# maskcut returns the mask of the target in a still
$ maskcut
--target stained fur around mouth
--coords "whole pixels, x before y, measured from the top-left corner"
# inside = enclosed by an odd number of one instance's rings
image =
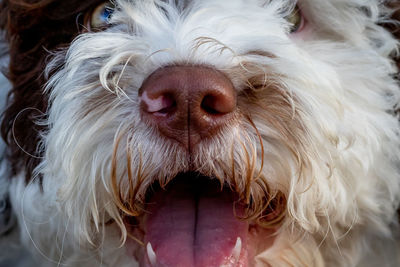
[[[167,191],[173,186],[177,184],[186,184],[194,196],[201,194],[213,194],[217,195],[225,191],[230,191],[234,200],[232,208],[234,212],[236,205],[245,207],[245,214],[237,215],[238,220],[247,220],[252,224],[256,224],[266,228],[277,228],[285,218],[286,202],[285,196],[279,191],[275,193],[270,192],[266,193],[262,199],[253,199],[249,192],[243,191],[235,184],[234,179],[220,179],[216,177],[208,176],[199,172],[187,171],[189,172],[181,172],[171,179],[160,180],[156,180],[145,188],[142,200],[136,196],[139,194],[141,184],[136,187],[130,186],[129,197],[127,201],[119,192],[120,198],[118,199],[119,207],[121,211],[121,215],[133,225],[137,224],[136,218],[141,218],[146,212],[146,207],[152,197],[156,192]],[[252,186],[250,183],[246,188],[250,190]],[[118,191],[119,186],[115,186],[114,190]],[[234,181],[230,184],[228,181]]]

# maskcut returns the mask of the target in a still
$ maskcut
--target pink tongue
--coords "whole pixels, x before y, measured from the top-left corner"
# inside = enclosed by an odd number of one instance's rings
[[[238,238],[241,237],[242,248],[246,248],[248,226],[246,222],[239,220],[234,216],[233,209],[234,196],[229,190],[220,191],[217,185],[210,182],[199,184],[182,182],[171,186],[167,191],[161,191],[155,194],[151,200],[148,209],[149,213],[146,219],[146,242],[150,242],[155,252],[157,260],[157,266],[180,267],[217,267],[232,261],[231,255]],[[242,250],[241,259],[246,254]]]

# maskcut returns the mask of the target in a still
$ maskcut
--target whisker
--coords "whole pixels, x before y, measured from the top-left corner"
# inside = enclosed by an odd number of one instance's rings
[[[34,110],[40,112],[44,117],[45,115],[43,112],[36,108],[32,108],[30,107],[28,108],[24,108],[23,110],[19,111],[12,123],[12,130],[11,128],[13,139],[15,143],[21,150],[22,151],[29,156],[36,159],[44,159],[44,157],[43,156],[39,156],[33,155],[27,151],[21,146],[16,137],[15,130],[15,124],[19,116],[24,112],[28,110]]]

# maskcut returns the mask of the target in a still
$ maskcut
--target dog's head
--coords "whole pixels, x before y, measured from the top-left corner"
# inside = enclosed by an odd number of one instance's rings
[[[13,176],[11,187],[13,203],[23,229],[22,236],[49,260],[73,265],[87,253],[95,256],[86,260],[113,266],[138,263],[145,266],[257,266],[291,264],[295,266],[352,265],[359,262],[366,250],[368,240],[389,237],[400,195],[398,163],[400,154],[398,121],[394,114],[399,102],[399,88],[395,76],[397,69],[393,60],[397,47],[396,39],[383,25],[396,29],[390,18],[394,9],[376,0],[361,1],[351,0],[229,0],[167,0],[67,1],[45,0],[37,1],[3,0],[0,21],[7,34],[10,58],[8,76],[13,85],[2,123],[2,134],[8,145],[8,156]],[[59,241],[61,248],[53,247]]]

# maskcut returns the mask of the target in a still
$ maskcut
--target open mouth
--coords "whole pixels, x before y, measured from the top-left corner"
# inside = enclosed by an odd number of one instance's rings
[[[273,244],[275,230],[262,228],[246,220],[242,219],[245,215],[246,206],[239,200],[239,196],[226,185],[222,185],[218,180],[203,176],[197,173],[190,172],[179,174],[164,189],[157,185],[152,186],[153,192],[149,196],[143,221],[145,251],[141,266],[202,267],[216,267],[251,266],[251,260],[259,250]]]

